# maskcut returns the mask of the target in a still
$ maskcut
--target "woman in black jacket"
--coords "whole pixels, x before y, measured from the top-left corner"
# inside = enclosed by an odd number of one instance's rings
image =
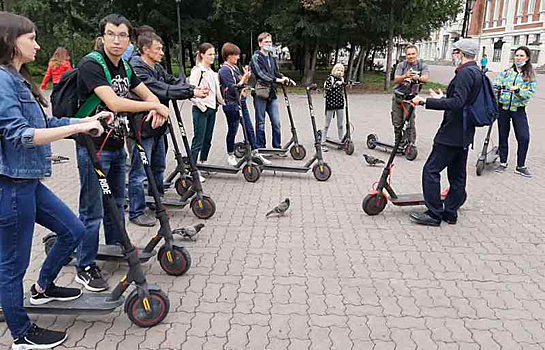
[[[322,137],[322,144],[324,146],[330,124],[335,115],[337,116],[337,124],[339,141],[344,137],[344,106],[345,104],[343,90],[344,78],[344,66],[341,64],[336,64],[333,68],[325,83],[325,95],[326,105],[325,122]],[[323,147],[323,151],[327,153],[327,149]]]

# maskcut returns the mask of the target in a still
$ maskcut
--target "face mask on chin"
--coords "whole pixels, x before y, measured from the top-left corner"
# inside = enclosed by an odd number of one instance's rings
[[[264,46],[263,48],[265,52],[270,53],[274,53],[275,49],[273,46]]]
[[[515,65],[517,69],[521,69],[526,63],[527,62],[517,63],[515,61]]]
[[[458,67],[458,66],[462,65],[462,58],[460,57],[461,58],[457,58],[453,60],[453,62],[454,66]]]

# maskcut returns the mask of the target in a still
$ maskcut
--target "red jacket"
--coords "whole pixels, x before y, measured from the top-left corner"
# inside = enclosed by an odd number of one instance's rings
[[[52,80],[53,84],[57,84],[61,79],[62,75],[67,71],[72,70],[72,67],[69,61],[65,61],[65,62],[61,64],[55,68],[53,68],[51,64],[49,65],[45,76],[44,77],[40,87],[43,91],[47,86],[47,84],[50,78],[52,78]]]

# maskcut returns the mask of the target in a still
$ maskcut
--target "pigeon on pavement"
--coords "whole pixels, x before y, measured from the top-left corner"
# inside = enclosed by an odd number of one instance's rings
[[[374,166],[379,164],[383,164],[386,163],[382,160],[366,154],[363,154],[364,157],[366,161],[370,166]]]
[[[267,217],[272,214],[278,214],[282,215],[288,210],[290,206],[290,202],[289,198],[287,198],[277,206],[267,213],[266,216]]]

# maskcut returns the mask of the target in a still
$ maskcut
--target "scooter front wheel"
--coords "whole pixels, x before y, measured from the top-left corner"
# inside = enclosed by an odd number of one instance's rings
[[[216,207],[215,203],[212,198],[207,196],[203,196],[201,200],[195,197],[191,200],[191,208],[195,216],[200,219],[209,219],[214,215],[216,211]]]
[[[387,198],[383,194],[379,195],[377,192],[373,194],[369,194],[363,199],[362,206],[363,211],[368,215],[372,216],[377,215],[383,211],[386,206],[387,202]]]
[[[181,196],[183,197],[190,188],[192,187],[193,183],[192,179],[189,177],[181,177],[176,180],[175,185],[176,192]]]
[[[234,146],[234,153],[235,157],[239,158],[243,158],[245,154],[245,144],[242,142],[236,142]]]
[[[322,163],[324,164],[318,164],[314,165],[313,169],[312,169],[314,177],[319,181],[324,182],[322,181],[326,181],[331,177],[332,171],[330,167],[327,163]]]
[[[158,253],[158,258],[161,268],[168,274],[174,276],[180,276],[184,274],[188,271],[191,266],[191,258],[189,252],[185,248],[181,247],[173,246],[172,252],[171,250],[170,252],[164,244],[160,249]]]
[[[255,182],[259,180],[261,174],[261,170],[260,169],[256,164],[252,163],[250,164],[244,165],[242,172],[244,177],[247,182]]]
[[[377,140],[378,142],[378,136],[375,134],[369,134],[367,137],[367,141],[366,143],[368,148],[371,149],[375,149],[377,145],[376,144]]]
[[[134,289],[125,301],[124,309],[132,323],[140,327],[152,327],[160,323],[165,319],[169,312],[170,306],[170,302],[168,297],[162,290],[149,290],[149,300],[141,300],[136,289]],[[147,304],[149,311],[146,310],[145,304]]]
[[[305,158],[307,153],[307,152],[304,146],[299,144],[295,145],[290,148],[290,153],[293,159],[296,160],[301,160]]]
[[[347,141],[345,144],[344,150],[347,155],[351,155],[353,154],[355,150],[354,143],[351,141]]]
[[[483,159],[479,159],[476,164],[476,174],[477,176],[481,176],[484,170],[485,165],[485,161]]]

